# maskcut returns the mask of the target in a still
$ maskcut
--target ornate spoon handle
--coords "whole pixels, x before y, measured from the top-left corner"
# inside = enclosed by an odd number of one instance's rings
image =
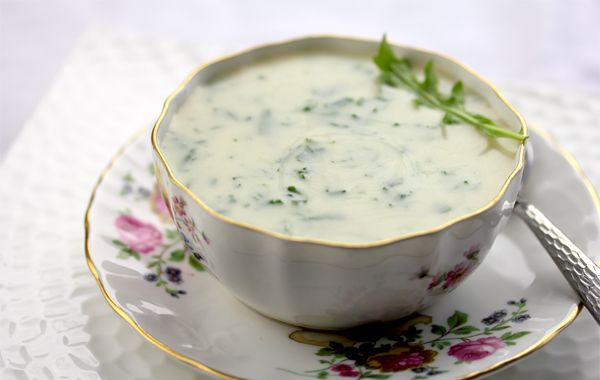
[[[540,241],[571,286],[577,293],[598,324],[600,324],[600,268],[554,225],[548,219],[542,212],[533,205],[520,199],[515,203],[514,212],[522,218]]]

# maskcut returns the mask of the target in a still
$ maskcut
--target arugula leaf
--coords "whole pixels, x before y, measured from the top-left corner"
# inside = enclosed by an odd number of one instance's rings
[[[373,57],[373,60],[378,67],[383,71],[381,72],[387,72],[391,71],[392,64],[396,64],[400,62],[400,61],[395,55],[391,47],[387,42],[386,34],[384,35],[381,43],[380,43],[377,55]]]
[[[471,125],[490,137],[499,138],[511,138],[522,142],[528,137],[521,132],[516,132],[500,127],[493,121],[485,116],[470,112],[465,109],[464,87],[461,81],[455,82],[449,95],[445,96],[438,91],[438,78],[434,70],[434,62],[429,59],[424,68],[424,81],[419,81],[413,72],[411,64],[406,58],[398,58],[384,36],[379,46],[378,52],[372,59],[381,72],[380,78],[383,83],[393,87],[403,87],[416,95],[415,106],[424,106],[442,111],[444,115],[441,122],[445,124],[454,124],[463,122]]]

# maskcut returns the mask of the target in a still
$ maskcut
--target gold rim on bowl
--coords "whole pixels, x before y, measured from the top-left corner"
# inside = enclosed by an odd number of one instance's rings
[[[176,177],[160,149],[157,136],[173,100],[176,96],[182,92],[197,74],[206,68],[223,61],[242,55],[267,48],[272,48],[305,40],[336,39],[358,42],[377,43],[373,40],[333,35],[315,35],[256,46],[248,49],[229,54],[199,66],[189,74],[187,78],[169,95],[164,103],[162,110],[152,130],[151,141],[153,149],[165,168],[169,179],[173,183],[190,197],[206,212],[213,217],[225,223],[268,236],[292,242],[313,244],[352,249],[363,249],[388,245],[400,241],[435,233],[460,222],[482,213],[493,207],[504,195],[511,182],[523,167],[525,162],[525,140],[520,142],[518,162],[515,168],[504,182],[498,194],[484,206],[476,210],[453,219],[435,227],[405,234],[396,237],[369,242],[350,243],[330,240],[287,235],[233,219],[219,213],[206,204],[180,181]],[[516,117],[525,135],[528,136],[528,128],[523,118],[506,99],[495,86],[461,62],[454,58],[437,52],[400,44],[392,43],[392,46],[418,51],[444,59],[455,64],[492,90],[497,97]]]

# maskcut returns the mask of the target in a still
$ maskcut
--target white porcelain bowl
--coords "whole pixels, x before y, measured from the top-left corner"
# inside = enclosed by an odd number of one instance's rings
[[[262,314],[291,324],[320,329],[342,329],[373,322],[392,320],[417,311],[451,291],[474,270],[485,256],[510,214],[520,188],[524,162],[524,143],[520,146],[513,171],[490,203],[478,210],[431,229],[370,243],[344,243],[289,236],[235,221],[218,213],[207,205],[176,178],[160,148],[160,143],[173,115],[195,86],[222,71],[249,64],[258,58],[283,54],[310,46],[375,54],[379,42],[337,37],[310,37],[259,47],[226,57],[198,68],[167,100],[152,133],[152,142],[158,182],[175,223],[191,251],[198,257],[217,280],[241,301]],[[397,54],[421,65],[432,58],[438,70],[453,78],[462,80],[466,87],[486,99],[504,122],[514,130],[528,131],[523,119],[491,85],[459,62],[439,54],[415,48],[394,45]]]

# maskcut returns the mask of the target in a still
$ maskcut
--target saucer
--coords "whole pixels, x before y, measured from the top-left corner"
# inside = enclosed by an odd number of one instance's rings
[[[171,223],[165,206],[155,187],[148,133],[144,130],[118,153],[103,173],[92,195],[86,217],[86,251],[88,265],[109,305],[151,343],[179,359],[217,378],[232,379],[299,379],[303,378],[386,379],[470,379],[498,370],[543,346],[573,321],[581,309],[576,297],[541,246],[519,220],[512,217],[481,267],[452,293],[433,306],[417,314],[392,323],[333,333],[311,331],[270,320],[248,309],[227,293],[184,248],[181,238]],[[586,252],[599,252],[599,200],[593,189],[574,161],[540,131],[530,137],[535,150],[535,163],[524,193]]]

